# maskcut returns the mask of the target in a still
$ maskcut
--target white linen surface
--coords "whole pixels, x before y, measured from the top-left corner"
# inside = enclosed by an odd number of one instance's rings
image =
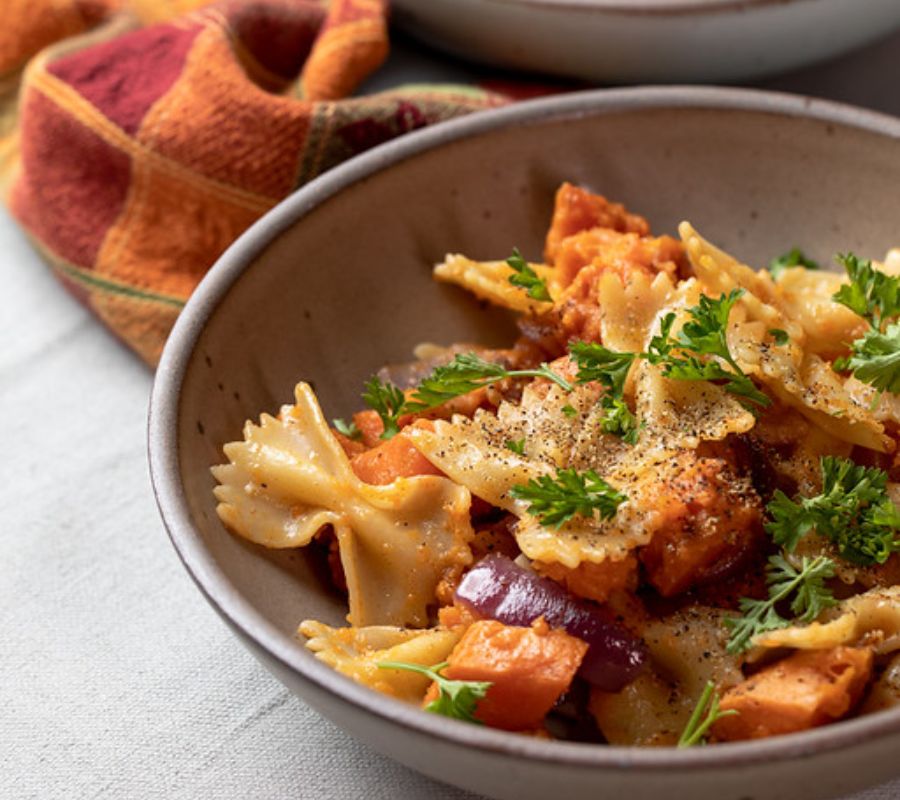
[[[0,797],[43,800],[93,798],[226,798],[292,798],[392,800],[476,800],[473,795],[430,781],[360,745],[284,689],[233,638],[190,581],[169,544],[152,499],[145,457],[145,416],[152,375],[57,284],[4,212],[0,212],[0,412],[6,449],[0,470],[3,517],[0,539]],[[900,40],[898,36],[866,55],[779,81],[774,85],[829,94],[900,113],[900,95],[887,84]],[[436,64],[407,45],[395,58],[389,84],[423,73],[430,79],[443,77]],[[900,796],[900,781],[862,793],[853,800],[893,800]]]

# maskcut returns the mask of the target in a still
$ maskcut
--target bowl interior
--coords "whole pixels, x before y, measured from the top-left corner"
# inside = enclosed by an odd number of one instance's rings
[[[515,245],[527,256],[538,260],[555,189],[564,179],[584,185],[647,215],[656,233],[674,233],[679,220],[688,219],[707,237],[756,266],[798,244],[824,264],[843,250],[877,258],[900,241],[896,209],[900,208],[900,141],[837,123],[769,111],[672,107],[613,110],[606,113],[571,113],[487,131],[415,155],[374,173],[308,210],[295,208],[293,222],[252,259],[210,315],[187,365],[180,401],[178,441],[180,477],[197,534],[234,589],[279,630],[292,636],[300,619],[313,618],[336,624],[343,621],[344,603],[326,588],[319,561],[299,551],[267,552],[228,534],[216,518],[209,467],[222,461],[221,445],[240,436],[244,421],[291,401],[293,385],[302,378],[314,384],[327,417],[347,415],[359,407],[362,382],[384,362],[407,360],[416,342],[510,342],[515,332],[509,317],[484,307],[459,290],[432,282],[431,265],[449,251],[481,258],[504,258]],[[270,236],[262,226],[250,233],[260,241]]]

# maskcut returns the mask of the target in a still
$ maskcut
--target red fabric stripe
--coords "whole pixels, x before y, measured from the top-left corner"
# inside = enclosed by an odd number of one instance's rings
[[[181,71],[190,48],[201,27],[180,28],[169,25],[160,25],[136,31],[61,58],[50,65],[48,71],[72,86],[111,120],[131,135],[136,133],[147,111],[174,83]]]
[[[231,4],[225,4],[222,8],[238,38],[259,63],[271,72],[288,80],[295,77],[308,56],[316,37],[326,18],[325,7],[317,0],[283,0],[277,3],[270,0],[232,0]]]
[[[81,267],[92,267],[107,231],[121,213],[126,199],[130,177],[130,159],[70,116],[41,94],[30,90],[24,99],[21,153],[24,177],[15,183],[10,202],[11,211],[32,234],[62,259]]]

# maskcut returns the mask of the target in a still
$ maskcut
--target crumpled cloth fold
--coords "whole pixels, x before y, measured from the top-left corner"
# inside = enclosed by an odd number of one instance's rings
[[[4,0],[11,5],[0,28],[0,177],[9,209],[66,287],[150,365],[157,363],[167,335],[186,299],[210,266],[240,233],[287,195],[327,169],[379,143],[420,127],[511,100],[509,93],[468,86],[419,86],[356,97],[350,94],[388,55],[387,0],[100,0]]]

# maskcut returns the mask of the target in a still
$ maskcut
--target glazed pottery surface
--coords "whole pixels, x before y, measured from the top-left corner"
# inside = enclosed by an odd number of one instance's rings
[[[693,800],[805,800],[836,796],[899,774],[900,711],[887,712],[788,737],[684,751],[609,747],[541,740],[446,720],[365,689],[318,662],[294,635],[298,622],[311,618],[342,625],[346,606],[323,578],[323,564],[303,551],[266,551],[229,534],[217,520],[209,467],[222,461],[222,444],[240,437],[243,422],[291,401],[294,383],[312,381],[328,417],[345,416],[358,408],[361,384],[380,364],[407,360],[417,342],[510,343],[515,329],[505,313],[487,310],[460,290],[431,280],[431,266],[449,251],[487,259],[504,258],[516,246],[531,259],[539,259],[556,187],[566,180],[586,186],[648,217],[656,233],[671,232],[686,218],[711,240],[757,267],[795,245],[826,264],[840,250],[877,258],[900,240],[900,122],[865,111],[802,98],[748,91],[676,88],[587,92],[550,98],[473,116],[406,136],[337,168],[290,197],[249,230],[212,269],[184,310],[165,350],[152,396],[149,438],[152,476],[162,514],[173,543],[201,591],[263,663],[314,707],[375,748],[429,775],[498,798],[689,798]]]
[[[900,24],[900,4],[893,0],[394,0],[395,19],[401,26],[433,46],[488,64],[603,82],[722,82],[761,77],[833,56],[886,34]]]

